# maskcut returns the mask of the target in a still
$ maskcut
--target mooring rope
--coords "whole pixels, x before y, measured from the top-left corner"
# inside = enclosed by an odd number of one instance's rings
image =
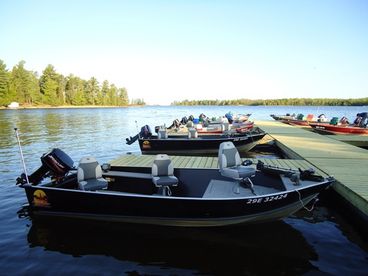
[[[294,190],[298,193],[300,203],[301,203],[303,208],[308,211],[310,212],[313,211],[315,204],[320,200],[317,197],[317,196],[312,199],[313,200],[314,198],[314,201],[311,207],[311,208],[308,209],[304,204],[301,198],[301,195],[299,191],[298,190]]]

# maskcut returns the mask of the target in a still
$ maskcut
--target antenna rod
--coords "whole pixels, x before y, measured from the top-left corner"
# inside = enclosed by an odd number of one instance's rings
[[[27,172],[25,163],[22,149],[19,137],[18,130],[19,129],[15,128],[14,129],[16,136],[19,148],[19,150],[20,154],[23,167],[24,172],[26,179],[27,184],[30,184],[29,181]]]

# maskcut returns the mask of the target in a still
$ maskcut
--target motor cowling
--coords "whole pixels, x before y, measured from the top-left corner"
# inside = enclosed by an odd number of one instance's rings
[[[30,175],[28,177],[29,182],[33,185],[39,184],[44,178],[49,176],[54,178],[59,179],[63,178],[70,170],[74,169],[74,162],[65,152],[58,148],[54,148],[48,153],[43,154],[41,157],[42,166]],[[23,173],[17,180],[17,184],[26,184],[26,178]]]
[[[144,138],[146,139],[151,137],[152,135],[152,133],[150,127],[147,125],[146,125],[142,127],[140,133],[140,137]]]

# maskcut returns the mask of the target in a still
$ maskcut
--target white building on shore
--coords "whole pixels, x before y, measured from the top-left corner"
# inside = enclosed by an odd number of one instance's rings
[[[19,103],[17,102],[11,102],[8,106],[8,108],[12,108],[15,109],[19,108]]]

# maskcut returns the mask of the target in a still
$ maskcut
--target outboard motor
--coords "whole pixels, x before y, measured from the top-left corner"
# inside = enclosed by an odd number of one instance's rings
[[[180,126],[181,122],[177,119],[175,119],[172,124],[167,128],[169,129],[178,128]],[[157,126],[156,125],[155,130],[156,134],[158,131],[158,130],[156,131]],[[160,128],[159,126],[158,128]]]
[[[185,115],[184,118],[183,116],[180,122],[182,125],[186,125],[188,121],[188,119]]]
[[[132,144],[140,138],[140,137],[146,139],[151,137],[152,135],[152,133],[150,127],[147,125],[146,125],[142,127],[140,132],[136,135],[132,137],[126,138],[126,144],[130,145]],[[156,131],[156,128],[155,129]]]
[[[152,135],[151,129],[150,129],[149,125],[146,125],[142,127],[140,133],[140,137],[144,138],[146,139],[151,137]]]
[[[54,178],[59,179],[63,178],[70,170],[74,169],[74,161],[64,152],[58,148],[54,148],[51,152],[43,154],[41,158],[42,165],[35,172],[28,176],[29,181],[32,185],[36,185],[40,183],[44,178],[49,176]],[[23,184],[27,183],[24,173],[17,179],[17,184]]]
[[[233,114],[230,112],[229,112],[225,114],[225,116],[228,120],[228,121],[231,125],[233,122]]]

